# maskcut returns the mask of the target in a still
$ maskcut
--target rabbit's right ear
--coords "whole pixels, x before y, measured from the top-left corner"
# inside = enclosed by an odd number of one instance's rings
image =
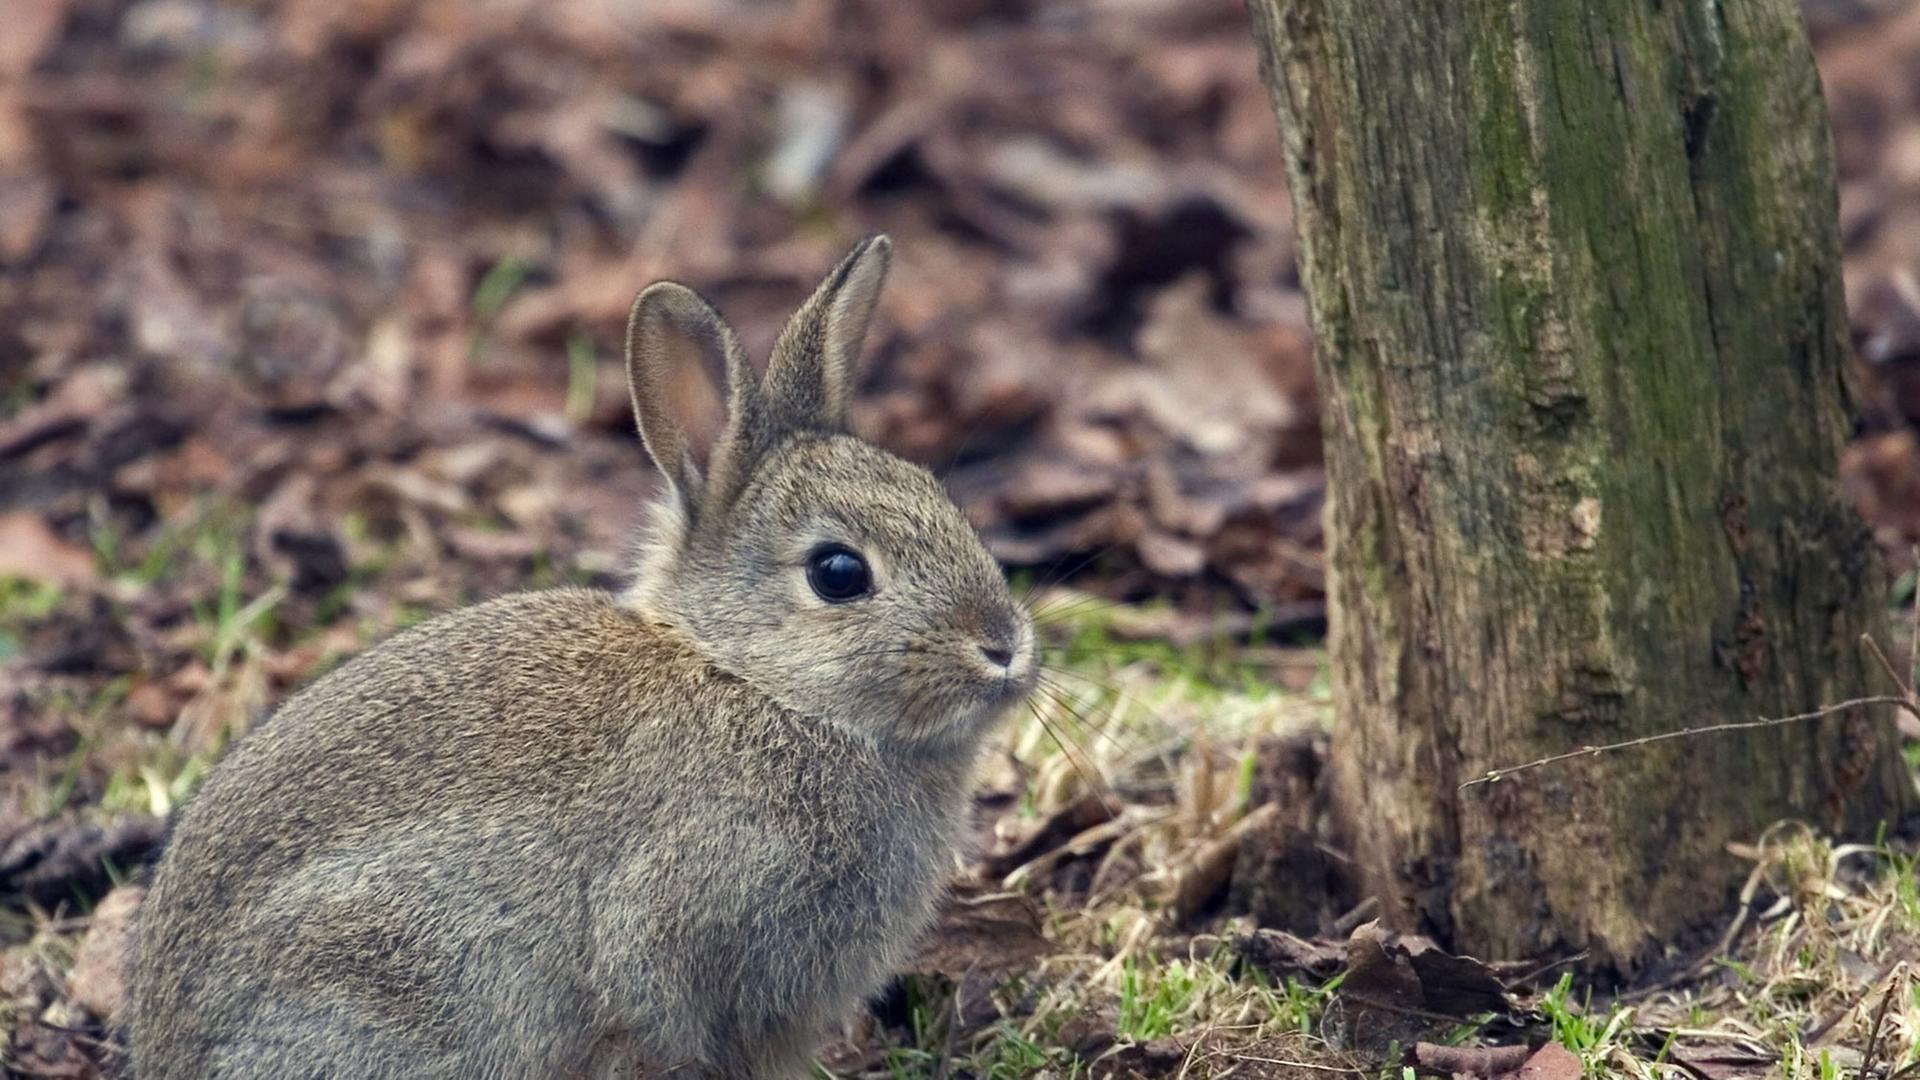
[[[754,382],[751,367],[733,331],[705,300],[685,285],[661,281],[640,292],[632,307],[625,346],[630,392],[639,433],[648,452],[671,486],[689,520],[697,517],[701,507],[732,488],[741,465],[741,431],[752,409]],[[690,367],[702,380],[717,369],[725,373],[725,427],[714,421],[696,427],[692,438],[676,409],[676,387],[683,386]]]

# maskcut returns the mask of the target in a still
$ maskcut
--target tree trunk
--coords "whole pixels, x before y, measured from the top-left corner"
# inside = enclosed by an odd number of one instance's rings
[[[1362,878],[1392,920],[1484,958],[1540,957],[1587,949],[1589,967],[1631,975],[1722,920],[1745,865],[1724,850],[1784,817],[1863,835],[1913,801],[1888,715],[1862,710],[1818,722],[1683,739],[1566,762],[1462,790],[1462,782],[1544,755],[1689,727],[1801,712],[1877,689],[1858,639],[1884,630],[1882,569],[1835,478],[1856,403],[1840,287],[1830,149],[1815,67],[1794,0],[1470,0],[1382,5],[1366,0],[1249,0],[1289,163],[1325,413],[1336,727],[1332,769],[1335,798]]]

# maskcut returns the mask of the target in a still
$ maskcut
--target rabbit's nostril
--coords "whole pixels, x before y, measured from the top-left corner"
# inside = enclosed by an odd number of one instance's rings
[[[1013,659],[1012,649],[981,645],[980,652],[992,663],[1003,668],[1010,666]]]

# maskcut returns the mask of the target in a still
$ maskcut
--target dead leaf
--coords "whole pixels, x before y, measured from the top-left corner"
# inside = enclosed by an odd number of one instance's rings
[[[127,1000],[127,981],[130,974],[133,917],[144,896],[144,890],[138,886],[128,885],[114,888],[94,909],[89,920],[89,928],[76,953],[68,983],[71,1000],[111,1026],[123,1017]]]
[[[1419,977],[1426,1008],[1449,1015],[1467,1017],[1486,1012],[1504,1012],[1511,1004],[1505,985],[1490,966],[1474,958],[1447,953],[1428,939],[1413,935],[1399,936],[1388,948],[1389,952],[1403,951]]]
[[[1286,977],[1300,974],[1322,981],[1332,978],[1347,966],[1347,951],[1343,943],[1303,938],[1281,930],[1262,928],[1248,933],[1236,934],[1229,939],[1229,945],[1241,959],[1265,972],[1279,984],[1283,984]]]
[[[939,974],[959,984],[970,972],[996,973],[1020,967],[1057,950],[1042,934],[1039,911],[1023,893],[956,894],[950,898],[938,923],[909,971],[915,974]]]
[[[71,587],[92,585],[97,579],[96,562],[91,551],[66,541],[51,529],[41,515],[27,511],[0,512],[0,577],[9,576],[59,584]]]
[[[1527,1059],[1514,1075],[1517,1080],[1581,1080],[1584,1074],[1584,1068],[1579,1058],[1558,1043],[1548,1042]]]
[[[1395,1042],[1409,1046],[1431,1021],[1451,1018],[1462,1019],[1486,1012],[1506,1012],[1510,1004],[1503,984],[1486,965],[1474,959],[1446,954],[1423,936],[1391,934],[1373,920],[1355,929],[1348,942],[1348,971],[1339,988],[1339,999],[1347,1011],[1347,1029],[1357,1048],[1381,1050]]]

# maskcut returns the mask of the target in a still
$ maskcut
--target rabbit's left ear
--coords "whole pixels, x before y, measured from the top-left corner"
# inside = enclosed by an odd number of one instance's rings
[[[882,234],[859,243],[831,273],[788,323],[775,344],[762,388],[765,422],[784,430],[844,431],[860,352],[873,317],[890,258],[891,241]]]
[[[751,367],[732,330],[703,298],[678,283],[664,282],[649,287],[636,298],[630,316],[625,349],[631,397],[641,441],[667,480],[688,521],[697,521],[705,510],[730,498],[744,471],[742,435],[752,410],[755,396]],[[718,410],[691,408],[677,389],[691,385],[712,391],[708,381],[716,377],[724,386],[724,416],[700,415]]]

